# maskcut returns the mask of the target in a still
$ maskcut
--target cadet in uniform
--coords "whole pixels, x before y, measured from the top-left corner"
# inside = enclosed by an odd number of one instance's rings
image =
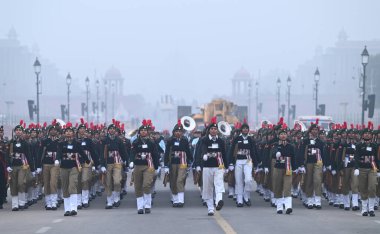
[[[190,152],[189,143],[187,139],[183,135],[184,129],[179,119],[173,130],[173,135],[168,141],[166,146],[166,150],[164,160],[164,172],[165,174],[169,173],[170,187],[173,199],[173,207],[184,207],[184,197],[185,183],[188,165],[191,165],[192,160],[192,156]]]

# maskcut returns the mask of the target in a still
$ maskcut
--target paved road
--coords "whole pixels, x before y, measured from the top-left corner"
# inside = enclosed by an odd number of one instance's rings
[[[377,217],[360,217],[360,212],[346,211],[331,207],[323,200],[323,210],[306,210],[298,199],[293,200],[294,212],[290,215],[278,215],[273,208],[254,192],[253,197],[253,207],[237,208],[231,199],[225,198],[225,207],[213,217],[208,217],[206,208],[201,205],[200,193],[192,183],[191,176],[187,184],[185,208],[172,208],[169,199],[169,189],[162,186],[161,181],[157,181],[157,193],[151,214],[137,215],[135,199],[132,187],[128,189],[128,195],[123,199],[122,204],[119,208],[105,211],[105,197],[99,197],[91,203],[90,209],[80,210],[77,217],[64,217],[62,207],[55,211],[44,211],[42,201],[25,211],[11,212],[9,201],[0,212],[0,234],[43,233],[89,233],[93,234],[118,233],[177,233],[245,233],[308,233],[328,234],[326,233],[343,234],[351,233],[380,234],[380,212],[376,212]]]

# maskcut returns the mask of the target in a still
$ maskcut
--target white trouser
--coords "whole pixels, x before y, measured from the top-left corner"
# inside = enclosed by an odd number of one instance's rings
[[[277,198],[277,202],[276,207],[277,205],[277,211],[283,210],[284,198]]]
[[[136,198],[137,204],[137,210],[145,209],[144,208],[144,198],[142,197],[138,197]]]
[[[213,213],[214,212],[214,208],[213,199],[209,199],[205,200],[207,205],[208,211],[208,212],[212,212]]]
[[[234,196],[235,194],[235,187],[233,186],[228,186],[228,193],[230,196]]]
[[[152,198],[151,194],[145,194],[143,195],[144,203],[144,208],[149,208],[150,210],[151,206]]]
[[[114,202],[116,202],[120,201],[120,192],[113,191],[112,194]]]
[[[180,203],[179,202],[178,194],[172,194],[172,200],[174,204]]]
[[[70,197],[68,198],[64,198],[64,208],[65,212],[70,211],[71,211]]]
[[[46,206],[51,208],[52,206],[52,198],[51,200],[52,195],[45,195],[45,202]]]
[[[18,193],[18,200],[19,206],[25,206],[26,202],[26,193]]]
[[[315,196],[314,199],[314,204],[318,206],[321,206],[321,197],[319,196]]]
[[[88,204],[89,200],[89,190],[82,190],[81,199],[83,201],[80,201],[84,204]]]
[[[358,194],[352,194],[352,200],[351,198],[352,202],[352,206],[354,207],[358,207],[359,206],[358,201]]]
[[[343,197],[343,203],[345,208],[350,208],[350,195],[342,195]]]
[[[368,199],[366,200],[362,200],[362,215],[364,212],[368,212]]]
[[[56,207],[58,202],[57,199],[58,201],[58,195],[56,194],[51,194],[50,197],[51,206],[54,207]]]
[[[292,209],[292,197],[290,196],[291,197],[287,197],[283,198],[284,203],[285,207],[285,210],[290,209]]]
[[[71,194],[70,196],[70,200],[71,210],[73,211],[77,211],[78,203],[78,194]]]
[[[33,187],[29,187],[27,191],[27,200],[28,202],[33,200],[34,198],[33,194],[34,196],[34,188]]]
[[[202,172],[203,182],[202,197],[204,200],[213,199],[214,197],[214,187],[215,189],[215,197],[216,197],[215,201],[216,205],[221,199],[222,201],[222,195],[225,191],[223,178],[224,170],[225,169],[220,169],[216,167],[211,168],[205,167]]]
[[[178,203],[184,203],[184,192],[179,192],[178,195]]]
[[[369,198],[368,201],[368,210],[371,211],[369,212],[374,211],[375,202],[375,198]]]
[[[243,195],[246,200],[250,199],[249,198],[249,194],[253,189],[252,168],[252,163],[248,163],[248,161],[246,160],[236,160],[235,173],[235,192],[237,195],[237,202],[239,203],[243,203]]]
[[[12,196],[12,208],[18,208],[19,206],[19,200],[18,196]]]
[[[111,196],[107,196],[107,206],[112,206],[114,202],[112,194]]]
[[[76,195],[77,199],[77,203],[78,205],[82,205],[82,195],[80,194],[76,194],[77,196]]]

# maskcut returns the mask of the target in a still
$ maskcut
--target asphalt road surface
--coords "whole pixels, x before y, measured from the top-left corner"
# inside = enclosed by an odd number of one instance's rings
[[[362,217],[359,211],[346,211],[329,206],[324,200],[322,210],[308,210],[303,207],[299,199],[293,199],[293,213],[289,215],[284,214],[280,215],[256,193],[252,194],[252,207],[237,208],[233,200],[225,197],[225,206],[212,217],[207,216],[207,208],[202,205],[199,191],[193,184],[192,177],[188,177],[187,188],[185,195],[185,208],[171,208],[169,188],[162,185],[162,181],[158,179],[156,189],[157,193],[153,205],[151,214],[137,215],[136,204],[133,188],[129,186],[127,196],[123,199],[120,207],[105,211],[105,195],[92,201],[89,208],[80,210],[76,217],[63,217],[63,206],[56,211],[45,211],[42,200],[25,211],[12,212],[10,206],[10,200],[4,205],[4,209],[0,211],[0,234],[43,233],[67,234],[82,233],[100,234],[113,233],[136,233],[140,234],[147,233],[154,234],[165,233],[208,233],[282,233],[303,234],[324,233],[345,234],[349,233],[380,234],[380,212],[376,210],[376,217]]]

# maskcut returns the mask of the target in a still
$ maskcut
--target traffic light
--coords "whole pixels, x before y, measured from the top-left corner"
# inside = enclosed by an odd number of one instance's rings
[[[32,100],[28,100],[28,108],[30,120],[33,121],[34,117],[35,108],[34,105],[34,101]]]

